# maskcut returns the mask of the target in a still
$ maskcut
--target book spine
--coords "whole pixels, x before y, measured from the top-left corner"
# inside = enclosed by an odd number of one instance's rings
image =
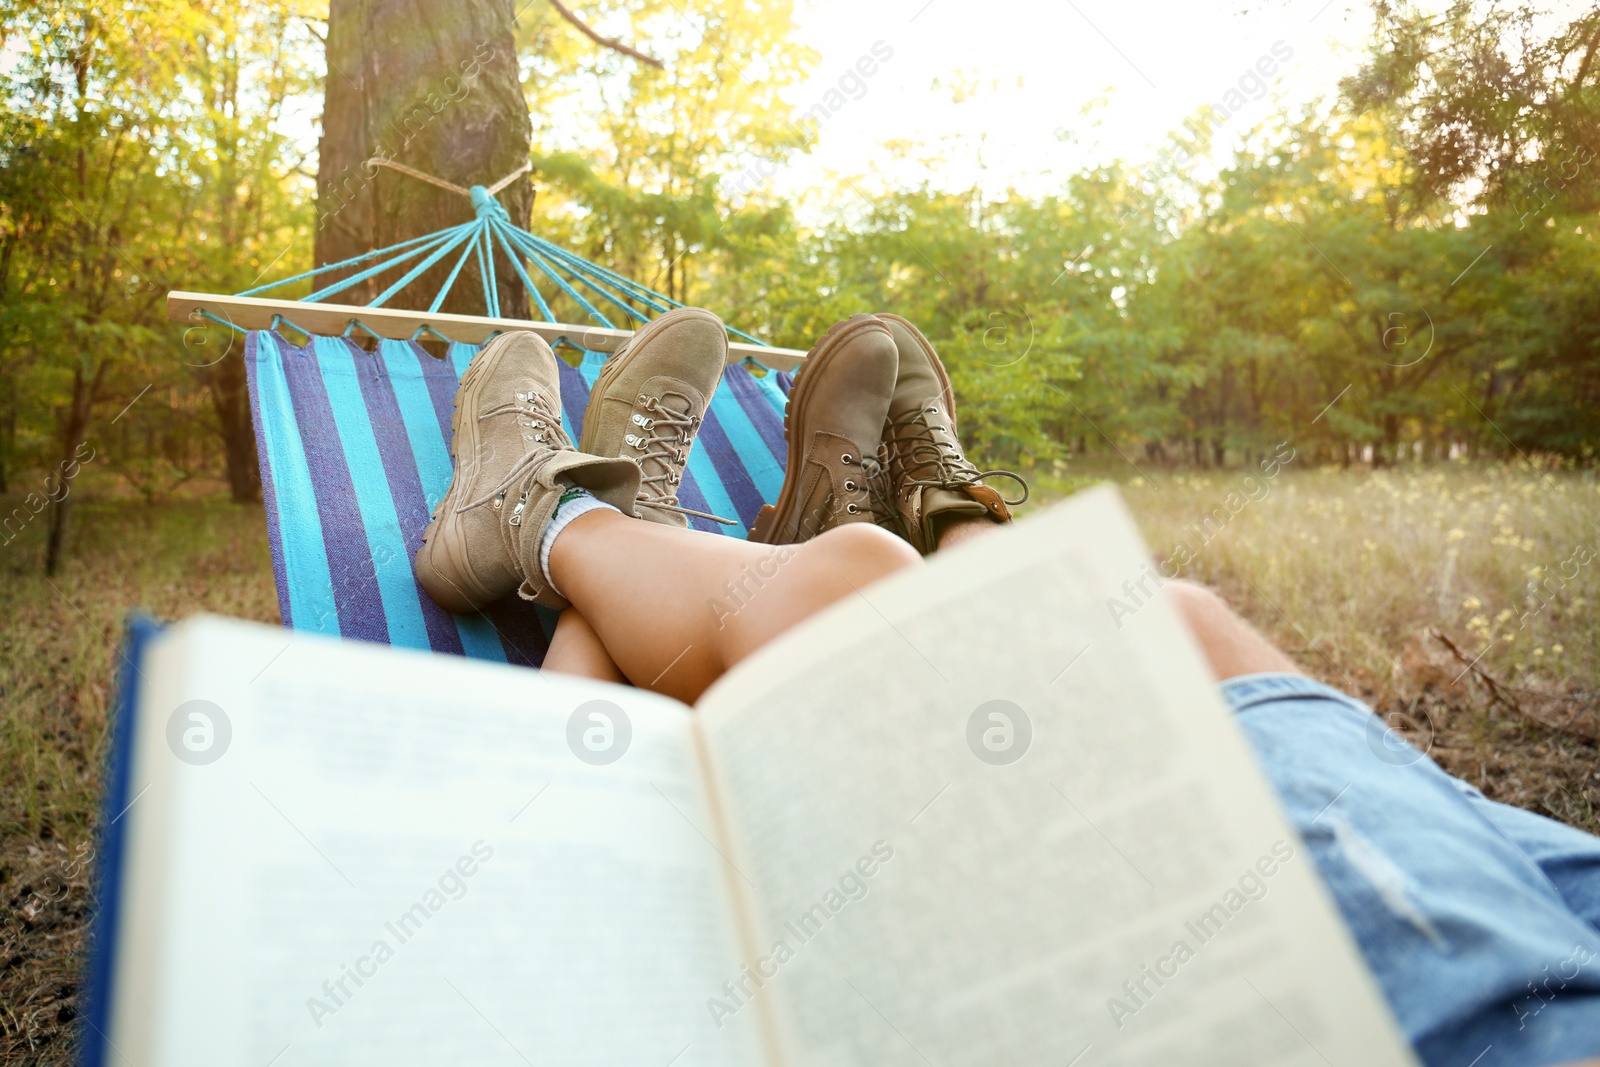
[[[165,626],[148,616],[136,613],[128,617],[117,670],[115,714],[108,757],[109,765],[95,876],[97,909],[92,928],[85,1008],[79,1041],[81,1067],[106,1067],[110,1033],[120,892],[127,820],[123,818],[129,806],[135,729],[139,698],[140,669],[148,643],[161,633]]]

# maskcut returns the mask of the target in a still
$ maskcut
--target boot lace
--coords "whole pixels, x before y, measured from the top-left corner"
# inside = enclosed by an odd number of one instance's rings
[[[875,457],[863,456],[861,463],[867,494],[869,510],[877,524],[894,528],[897,522],[892,485],[889,473],[888,450],[886,445],[880,444],[879,456]]]
[[[677,492],[692,443],[702,421],[700,416],[688,414],[692,402],[681,393],[667,392],[661,397],[641,397],[646,413],[634,412],[630,418],[635,428],[624,436],[626,443],[641,452],[635,458],[643,472],[637,505],[703,518],[727,525],[738,525],[735,521],[680,505]],[[677,410],[661,401],[674,396],[683,402],[683,410]]]
[[[521,526],[521,514],[526,503],[527,489],[536,479],[542,468],[561,452],[572,450],[573,446],[562,425],[560,414],[553,406],[550,398],[537,391],[515,393],[513,400],[482,412],[478,416],[478,421],[507,414],[515,415],[520,425],[530,432],[522,434],[525,441],[547,445],[528,450],[513,463],[496,487],[474,499],[458,505],[454,510],[459,513],[487,504],[499,511],[513,488],[519,492],[519,499],[507,521],[510,526]]]
[[[1015,472],[1003,469],[980,470],[963,454],[957,441],[947,428],[933,425],[926,416],[940,413],[938,401],[929,401],[889,423],[885,437],[885,451],[892,467],[897,468],[901,476],[899,489],[908,496],[913,490],[926,487],[956,489],[979,484],[992,477],[1010,478],[1022,489],[1018,500],[1004,500],[1009,507],[1019,506],[1028,499],[1029,489],[1025,480]]]

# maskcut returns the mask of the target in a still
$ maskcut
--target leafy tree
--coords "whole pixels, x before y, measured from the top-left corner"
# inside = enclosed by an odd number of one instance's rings
[[[288,61],[292,1],[223,6],[155,0],[137,7],[110,9],[53,3],[10,3],[0,6],[0,27],[28,43],[9,73],[0,184],[0,286],[7,296],[0,317],[0,418],[7,427],[0,466],[21,458],[52,463],[40,495],[50,504],[45,567],[54,572],[62,559],[70,514],[71,478],[89,461],[117,471],[142,490],[151,490],[153,471],[127,448],[87,440],[97,418],[108,416],[127,446],[130,426],[144,426],[147,456],[163,456],[168,478],[186,479],[203,460],[198,446],[217,425],[245,425],[241,367],[188,353],[162,313],[163,292],[241,273],[250,258],[262,263],[263,239],[281,238],[294,213],[294,190],[279,125],[283,102],[308,76]],[[229,457],[236,496],[250,496],[254,450],[231,450]],[[200,426],[190,399],[196,382],[211,390],[215,423]]]

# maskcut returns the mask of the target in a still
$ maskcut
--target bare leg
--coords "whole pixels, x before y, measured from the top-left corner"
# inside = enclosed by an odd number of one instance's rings
[[[543,663],[543,669],[607,682],[622,683],[627,681],[606,650],[598,635],[575,608],[568,608],[562,612]]]
[[[1200,585],[1182,579],[1167,581],[1162,587],[1195,637],[1219,681],[1248,674],[1276,672],[1299,674],[1305,673],[1246,621],[1232,610],[1221,597]]]
[[[892,572],[917,564],[920,558],[907,543],[868,523],[841,526],[797,546],[768,546],[641,521],[608,511],[593,511],[574,520],[553,543],[549,563],[552,579],[600,640],[623,675],[633,683],[691,703],[728,668],[798,622]],[[573,645],[558,662],[580,662]]]

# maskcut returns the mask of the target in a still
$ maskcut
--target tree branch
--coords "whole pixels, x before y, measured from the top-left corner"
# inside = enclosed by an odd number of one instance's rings
[[[633,58],[641,62],[659,69],[664,69],[664,65],[660,60],[639,51],[616,39],[602,36],[576,16],[561,0],[549,0],[550,5],[567,21],[597,44]]]

